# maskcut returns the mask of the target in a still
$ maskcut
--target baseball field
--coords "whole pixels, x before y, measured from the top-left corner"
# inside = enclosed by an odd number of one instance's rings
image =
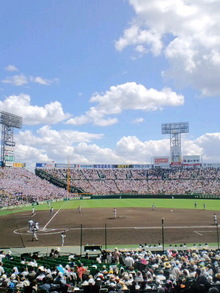
[[[208,243],[218,245],[219,240],[218,229],[218,225],[214,225],[213,214],[220,218],[220,200],[201,200],[169,199],[113,199],[91,200],[87,200],[75,200],[63,201],[41,204],[34,206],[34,213],[31,206],[19,207],[0,211],[0,247],[27,247],[60,246],[61,242],[61,233],[65,231],[65,246],[94,245],[101,245],[105,247],[113,246],[124,246],[144,244],[151,245],[160,245],[164,242],[166,245],[183,244],[198,244],[203,245]],[[39,224],[39,229],[37,232],[38,241],[32,241],[32,232],[29,231],[28,222],[31,219]],[[54,212],[49,212],[52,206]]]

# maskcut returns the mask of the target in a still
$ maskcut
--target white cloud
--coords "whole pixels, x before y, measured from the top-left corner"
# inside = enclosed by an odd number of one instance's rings
[[[182,138],[182,154],[185,155],[203,155],[205,151],[205,150],[202,145],[199,145],[196,140],[194,141],[187,139],[183,137]]]
[[[35,166],[36,168],[36,163],[41,162],[46,162],[51,161],[50,157],[48,155],[45,150],[40,149],[27,145],[16,143],[15,154],[15,162],[25,163],[26,164],[26,168],[31,171],[34,172]]]
[[[109,118],[108,115],[117,115],[124,111],[129,110],[151,111],[155,111],[162,110],[166,106],[171,106],[171,107],[183,105],[184,101],[184,97],[175,93],[170,88],[165,88],[160,91],[153,89],[148,89],[142,85],[134,82],[132,82],[110,87],[110,90],[102,94],[95,94],[91,97],[90,102],[96,102],[98,106],[91,107],[85,114],[78,117],[71,118],[67,123],[77,125],[88,123],[90,122],[96,125],[104,126],[113,124],[117,122],[117,118]]]
[[[209,162],[220,162],[220,157],[219,153],[220,145],[220,133],[206,133],[195,140],[195,143],[199,146],[204,149],[203,153],[203,157],[204,161]]]
[[[11,84],[17,86],[21,86],[27,84],[28,84],[28,79],[25,75],[21,74],[17,75],[15,75],[11,77],[7,77],[7,78],[2,80],[1,82],[7,84]]]
[[[138,53],[142,53],[151,52],[155,55],[163,54],[170,63],[170,68],[166,70],[163,74],[172,79],[181,86],[191,86],[198,89],[202,94],[208,96],[220,94],[220,84],[218,78],[220,75],[220,37],[219,33],[220,29],[220,2],[217,0],[157,0],[151,1],[133,0],[129,0],[130,5],[132,6],[136,14],[130,26],[125,29],[124,33],[115,44],[116,49],[120,51],[124,50],[127,46],[133,46]]]
[[[18,71],[17,67],[13,65],[9,65],[5,67],[5,70],[8,71],[15,72],[13,71]]]
[[[56,101],[46,105],[42,107],[34,105],[31,105],[31,99],[29,95],[21,94],[17,96],[11,96],[7,97],[4,101],[0,101],[0,109],[4,111],[9,112],[21,116],[23,119],[23,124],[31,125],[44,124],[54,124],[62,121],[70,117],[70,115],[63,112],[62,105]]]
[[[75,148],[75,152],[76,152],[82,156],[84,156],[84,162],[91,163],[91,162],[96,163],[111,164],[116,163],[122,159],[118,156],[118,155],[114,153],[114,151],[109,148],[102,148],[99,146],[94,144],[90,145],[86,143],[79,143]]]
[[[87,163],[93,160],[98,161],[101,157],[101,161],[107,158],[110,160],[114,158],[114,154],[110,155],[112,151],[109,149],[101,149],[100,147],[93,145],[89,144],[94,140],[98,140],[102,138],[103,134],[95,134],[86,132],[82,132],[69,130],[62,130],[58,131],[46,125],[37,130],[35,134],[31,130],[20,131],[16,136],[16,151],[15,155],[16,157],[16,161],[25,162],[28,164],[32,164],[35,162],[45,162],[55,160],[53,161],[59,162],[66,163],[69,157],[72,163],[73,162]]]
[[[136,136],[129,136],[127,137],[123,137],[117,142],[116,153],[119,157],[121,157],[128,162],[130,159],[130,163],[150,163],[153,156],[170,156],[170,139],[155,140],[143,141],[139,140]],[[219,152],[220,144],[220,133],[209,133],[201,136],[194,140],[189,140],[186,135],[182,137],[182,155],[201,155],[204,162],[220,162],[220,156]]]
[[[53,83],[57,83],[59,80],[55,78],[51,80],[43,78],[39,76],[35,77],[29,76],[27,76],[23,74],[17,74],[19,75],[14,75],[6,78],[0,81],[3,83],[7,84],[11,84],[15,86],[21,86],[26,85],[32,83],[37,83],[37,84],[49,86],[50,85]],[[15,71],[14,69],[13,71]]]
[[[37,76],[39,77],[32,77],[31,76],[30,81],[41,84],[42,85],[50,85],[51,83],[51,81],[46,79],[42,79],[44,78]]]
[[[126,158],[126,160],[135,163],[151,163],[151,159],[153,156],[162,155],[169,155],[169,141],[170,140],[166,139],[155,141],[149,140],[151,141],[143,141],[139,140],[136,136],[130,136],[126,137],[122,137],[117,143],[116,153],[120,156]]]
[[[63,130],[59,131],[52,129],[48,126],[44,126],[34,134],[30,131],[20,131],[16,136],[16,151],[15,153],[16,161],[25,162],[32,165],[37,162],[42,162],[53,161],[63,163],[67,163],[68,159],[73,163],[86,163],[90,164],[101,163],[130,164],[151,163],[154,156],[170,156],[170,142],[169,138],[157,140],[142,141],[135,136],[122,137],[116,144],[115,148],[104,148],[91,142],[102,139],[102,134],[94,134],[85,132],[71,131]],[[207,133],[194,140],[187,139],[187,135],[182,137],[182,155],[201,155],[204,162],[220,162],[220,156],[219,152],[220,142],[220,133]]]
[[[134,25],[124,31],[124,36],[118,40],[115,44],[116,49],[120,51],[121,51],[126,47],[130,45],[136,46],[136,50],[140,53],[140,48],[142,53],[147,51],[148,50],[144,49],[144,45],[148,47],[151,52],[155,55],[159,55],[162,49],[162,43],[160,39],[160,35],[156,34],[152,31],[142,30],[136,25]]]
[[[31,146],[30,145],[18,144],[20,143],[16,144],[15,153],[16,159],[19,159],[17,160],[25,162],[32,161],[32,162],[37,161],[44,162],[49,160],[49,158],[46,152],[40,148],[39,149]]]
[[[134,124],[140,124],[144,122],[146,120],[144,118],[140,117],[141,118],[137,118],[131,122]]]
[[[16,138],[17,138],[19,143],[24,142],[24,144],[32,146],[39,146],[44,148],[45,146],[49,148],[55,148],[60,146],[60,151],[66,147],[80,142],[90,142],[95,139],[100,139],[104,135],[100,134],[94,134],[86,132],[82,132],[69,130],[62,130],[58,131],[54,129],[47,125],[45,125],[37,130],[36,134],[33,134],[30,130],[20,131]]]

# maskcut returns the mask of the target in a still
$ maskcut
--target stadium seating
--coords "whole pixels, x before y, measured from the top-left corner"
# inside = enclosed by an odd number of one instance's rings
[[[87,255],[81,256],[70,254],[53,257],[46,255],[40,255],[36,261],[36,253],[30,254],[15,255],[11,254],[3,258],[3,266],[4,272],[1,272],[0,279],[0,292],[31,292],[32,287],[37,286],[37,292],[45,292],[43,284],[47,283],[50,288],[49,292],[55,291],[58,292],[97,292],[102,293],[111,291],[128,293],[139,292],[158,292],[159,289],[164,289],[163,292],[199,292],[199,286],[203,285],[203,292],[207,292],[211,288],[218,288],[220,283],[219,265],[220,251],[216,250],[169,250],[164,252],[154,251],[148,251],[144,249],[135,250],[117,251],[120,255],[118,262],[114,259],[115,250],[107,251],[111,258],[105,259]],[[78,275],[78,267],[84,267],[84,272],[81,280]],[[198,274],[203,275],[203,283],[199,284]],[[132,259],[132,266],[127,266]],[[196,284],[196,291],[191,291]],[[13,288],[9,287],[14,283]]]

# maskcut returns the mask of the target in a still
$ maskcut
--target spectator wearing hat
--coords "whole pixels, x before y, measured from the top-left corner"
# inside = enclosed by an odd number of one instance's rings
[[[219,291],[217,287],[211,287],[208,291],[208,293],[219,293]]]
[[[5,256],[7,259],[12,260],[13,260],[12,252],[9,250]]]

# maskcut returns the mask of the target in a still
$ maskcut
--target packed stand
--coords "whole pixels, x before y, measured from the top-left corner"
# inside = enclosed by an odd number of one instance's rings
[[[49,256],[41,256],[36,252],[32,254],[24,254],[20,257],[14,256],[9,250],[6,254],[4,251],[0,252],[0,291],[3,292],[68,292],[75,292],[79,291],[89,293],[109,292],[114,293],[129,292],[154,292],[163,293],[190,292],[194,293],[201,292],[219,292],[220,282],[220,268],[219,264],[220,256],[220,251],[203,249],[201,250],[168,250],[163,253],[150,251],[141,246],[141,249],[121,251],[116,248],[112,251],[103,250],[99,255],[90,255],[87,253],[83,256],[79,256],[72,254],[61,256],[58,248],[51,250]]]
[[[40,178],[31,172],[23,168],[0,168],[0,180],[1,184],[0,188],[0,207],[5,207],[13,205],[26,204],[26,203],[43,201],[60,199],[71,195],[67,191],[52,184],[45,180],[40,179]]]
[[[63,180],[69,176],[71,185],[81,189],[84,193],[101,195],[112,194],[120,194],[124,193],[135,194],[151,194],[156,195],[160,194],[169,195],[191,194],[212,195],[220,195],[220,171],[218,168],[184,169],[173,168],[165,169],[147,169],[147,170],[123,168],[113,169],[83,169],[52,169],[44,170],[48,173],[58,179]]]
[[[82,190],[84,194],[106,195],[123,194],[129,194],[174,195],[209,195],[220,196],[220,170],[216,168],[194,169],[147,169],[147,170],[123,168],[115,169],[79,169],[44,169],[45,172],[57,179],[67,182],[68,177],[70,185]],[[42,179],[31,172],[23,168],[0,168],[0,179],[1,183],[0,192],[0,207],[4,207],[43,201],[63,199],[67,197],[69,198],[78,196],[78,193],[70,193],[66,190],[49,183],[46,179]]]

